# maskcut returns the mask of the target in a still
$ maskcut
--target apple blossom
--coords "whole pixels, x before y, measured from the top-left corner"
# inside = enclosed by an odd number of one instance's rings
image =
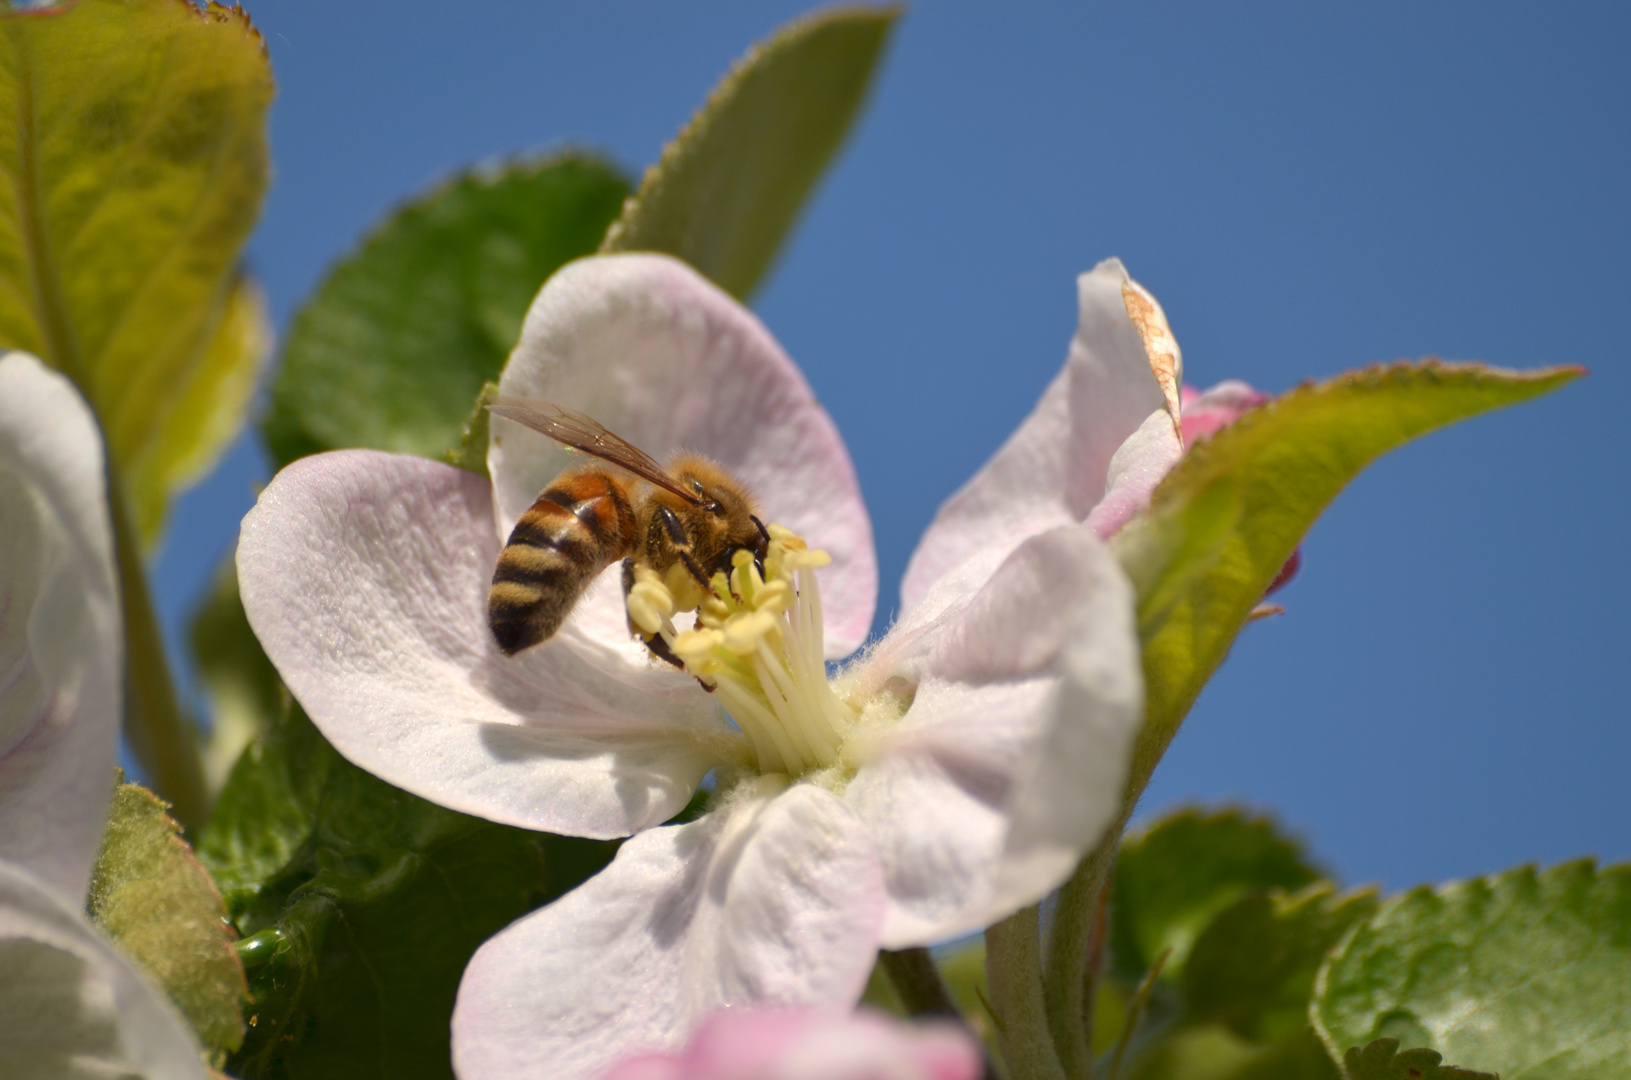
[[[121,708],[122,634],[105,487],[102,442],[89,409],[68,381],[25,353],[0,355],[0,1018],[0,1076],[125,1075],[132,1070],[156,1080],[204,1077],[199,1050],[175,1008],[125,961],[82,914],[113,783]]]
[[[250,622],[297,699],[341,753],[393,783],[450,807],[526,827],[593,837],[634,835],[598,877],[490,939],[468,966],[454,1016],[455,1066],[462,1076],[589,1076],[632,1047],[675,1048],[717,1007],[756,1002],[848,1006],[858,997],[878,949],[921,945],[985,927],[1056,888],[1119,811],[1128,752],[1143,706],[1130,585],[1099,538],[1138,509],[1178,454],[1180,358],[1158,307],[1112,259],[1081,279],[1082,321],[1069,361],[1032,418],[937,518],[913,562],[902,620],[831,679],[824,660],[852,651],[870,624],[877,586],[869,523],[843,443],[799,373],[752,315],[681,264],[658,255],[588,258],[563,268],[538,295],[499,390],[566,403],[659,457],[681,446],[713,457],[757,492],[775,538],[762,569],[745,557],[717,579],[692,627],[673,623],[681,604],[655,575],[642,575],[625,606],[617,570],[602,574],[548,645],[506,659],[485,627],[485,594],[500,544],[519,515],[571,457],[542,436],[495,417],[485,479],[422,460],[360,450],[320,455],[284,469],[246,520],[238,560]],[[630,616],[686,662],[685,674],[656,663],[626,631]],[[656,827],[680,811],[710,772],[716,778],[709,812],[687,824]]]
[[[686,1047],[674,1053],[641,1054],[624,1059],[607,1071],[599,1080],[976,1080],[983,1072],[982,1053],[966,1029],[944,1022],[905,1024],[883,1014],[864,1010],[848,1016],[810,1010],[749,1009],[720,1011],[704,1021]]]

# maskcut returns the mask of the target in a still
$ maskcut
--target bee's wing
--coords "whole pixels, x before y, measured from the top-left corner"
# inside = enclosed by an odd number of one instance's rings
[[[541,399],[496,395],[487,404],[488,411],[539,432],[572,449],[615,465],[696,505],[702,502],[695,493],[686,490],[653,458],[589,417],[575,411]]]

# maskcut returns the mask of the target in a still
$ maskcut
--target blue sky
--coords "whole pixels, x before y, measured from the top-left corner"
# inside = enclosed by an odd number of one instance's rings
[[[1061,363],[1074,322],[1074,275],[1113,253],[1164,303],[1195,384],[1241,377],[1270,392],[1376,361],[1431,355],[1517,367],[1585,363],[1593,374],[1554,397],[1425,438],[1364,473],[1313,530],[1283,618],[1249,626],[1158,770],[1144,812],[1191,800],[1235,800],[1277,812],[1348,879],[1398,887],[1582,855],[1631,858],[1631,574],[1624,553],[1631,522],[1631,472],[1618,410],[1631,398],[1631,9],[1622,5],[1153,3],[981,4],[918,3],[901,22],[869,108],[754,307],[801,365],[848,439],[876,521],[886,617],[908,555],[935,508],[1016,426]],[[788,3],[598,3],[245,0],[268,41],[280,88],[271,123],[275,181],[249,255],[282,325],[323,274],[385,210],[458,167],[481,159],[571,145],[600,149],[637,175],[746,45],[803,9]],[[266,475],[257,450],[246,441],[179,506],[155,575],[163,613],[174,637]]]

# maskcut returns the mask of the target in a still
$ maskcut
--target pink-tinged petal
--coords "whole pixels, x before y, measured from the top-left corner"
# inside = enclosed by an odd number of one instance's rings
[[[1183,454],[1169,414],[1163,409],[1153,413],[1121,446],[1111,460],[1107,472],[1107,489],[1103,497],[1088,514],[1086,523],[1099,537],[1107,539],[1113,535],[1135,515],[1148,506],[1152,492]]]
[[[758,499],[765,522],[785,525],[834,557],[822,585],[829,657],[845,656],[859,646],[870,628],[877,597],[877,567],[871,525],[845,444],[797,368],[754,315],[682,262],[654,253],[593,257],[566,265],[548,281],[535,300],[499,384],[504,394],[546,399],[582,412],[661,461],[679,449],[707,455],[742,480]],[[551,441],[510,421],[494,418],[488,460],[496,491],[499,530],[503,535],[563,467],[584,461]],[[608,627],[623,618],[620,605],[598,623]]]
[[[1184,387],[1182,422],[1183,440],[1186,448],[1214,434],[1237,419],[1245,412],[1266,403],[1270,398],[1242,381],[1229,380],[1218,384],[1202,393],[1191,387]]]
[[[636,1052],[674,1050],[684,1045],[704,1018],[719,1008],[756,1004],[795,1005],[847,1010],[860,995],[874,961],[884,902],[881,874],[864,828],[835,797],[811,785],[799,785],[771,798],[743,798],[690,824],[646,831],[624,844],[610,867],[556,903],[524,918],[481,946],[465,971],[453,1017],[454,1064],[460,1080],[568,1080],[596,1076],[619,1058]]]
[[[937,620],[885,637],[857,675],[867,686],[898,678],[918,688],[905,718],[876,742],[843,797],[874,834],[892,902],[881,944],[888,948],[922,945],[979,929],[1040,898],[1063,881],[1118,811],[1133,737],[1141,720],[1143,691],[1131,587],[1112,555],[1087,526],[1072,524],[1026,540],[970,599],[946,605]]]
[[[936,581],[968,561],[992,571],[1024,538],[1066,523],[1083,520],[1105,494],[1108,467],[1115,452],[1164,401],[1142,339],[1129,318],[1122,289],[1130,281],[1119,259],[1108,259],[1078,279],[1079,324],[1063,371],[1053,380],[1030,415],[984,467],[941,507],[910,560],[902,587],[903,610],[909,612],[927,596]]]
[[[107,510],[102,443],[92,412],[68,380],[24,353],[0,356],[0,857],[26,868],[66,896],[81,898],[87,889],[111,792],[122,709],[123,643],[111,528]]]
[[[341,451],[300,460],[278,474],[245,520],[238,551],[239,585],[252,628],[298,701],[342,755],[389,782],[448,807],[518,826],[590,837],[618,837],[660,823],[684,807],[725,740],[737,738],[724,728],[714,703],[694,682],[648,661],[638,668],[615,662],[600,670],[578,652],[551,641],[511,659],[499,651],[486,624],[486,597],[499,546],[492,528],[491,488],[483,478],[426,460],[371,451]]]
[[[186,1024],[169,1001],[145,981],[84,917],[77,899],[69,899],[15,865],[0,860],[0,1047],[0,1077],[139,1076],[153,1080],[205,1080],[201,1053]]]
[[[947,1022],[908,1024],[866,1009],[847,1016],[812,1010],[751,1009],[722,1011],[711,1016],[684,1051],[674,1054],[650,1054],[628,1059],[608,1071],[601,1080],[975,1080],[983,1070],[982,1054],[967,1030]]]

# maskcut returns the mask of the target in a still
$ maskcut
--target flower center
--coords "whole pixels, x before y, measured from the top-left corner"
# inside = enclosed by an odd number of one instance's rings
[[[821,602],[815,571],[831,562],[827,552],[809,549],[804,540],[783,527],[772,525],[762,573],[750,551],[736,551],[730,574],[716,573],[706,592],[677,564],[666,576],[640,566],[627,599],[631,621],[649,637],[660,636],[690,673],[712,689],[743,731],[758,771],[798,777],[842,763],[846,741],[856,725],[860,712],[836,693],[826,677]],[[695,628],[677,632],[670,618],[678,610],[697,610]]]

